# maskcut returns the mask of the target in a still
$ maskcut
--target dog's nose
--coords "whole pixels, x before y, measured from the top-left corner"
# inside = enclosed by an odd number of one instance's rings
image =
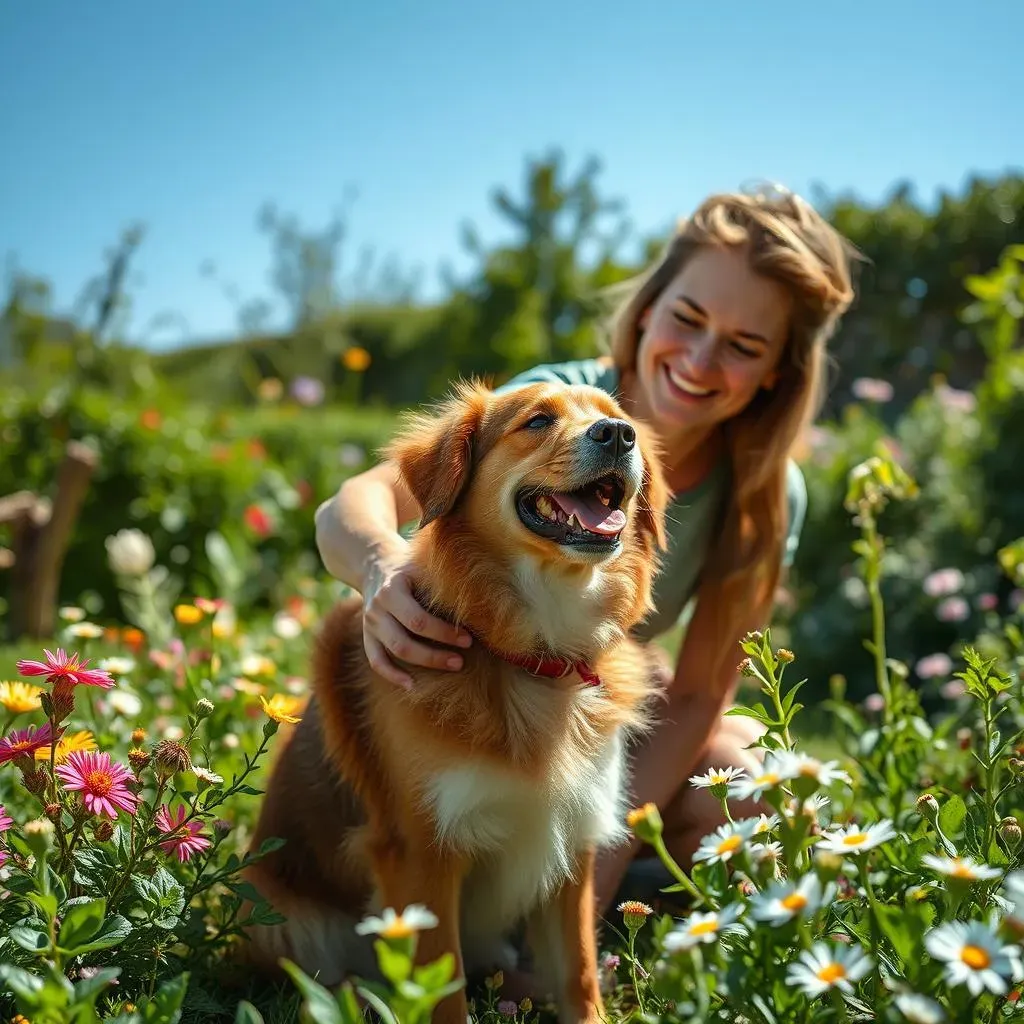
[[[615,457],[618,458],[632,450],[636,442],[636,432],[630,424],[620,419],[604,418],[592,424],[587,431],[587,436]]]

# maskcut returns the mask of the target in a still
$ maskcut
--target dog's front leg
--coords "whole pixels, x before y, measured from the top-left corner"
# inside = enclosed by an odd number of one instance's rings
[[[455,960],[454,979],[465,980],[459,928],[461,887],[465,868],[458,858],[438,849],[430,838],[373,843],[371,859],[382,905],[393,907],[399,914],[407,906],[417,903],[428,908],[438,918],[438,926],[419,932],[415,959],[417,966],[433,962],[450,952]],[[467,999],[464,988],[440,1001],[431,1019],[441,1024],[466,1024],[468,1017]]]
[[[547,903],[532,915],[529,927],[529,941],[541,994],[553,996],[558,1007],[560,1024],[595,1024],[603,1019],[603,1007],[598,978],[594,891],[593,886],[595,854],[592,849],[579,854],[574,878],[563,885]]]

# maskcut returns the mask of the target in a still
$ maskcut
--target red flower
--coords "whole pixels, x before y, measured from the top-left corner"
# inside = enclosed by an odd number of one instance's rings
[[[161,806],[155,817],[155,823],[159,831],[169,838],[159,844],[162,851],[168,854],[175,854],[180,864],[185,862],[211,845],[210,840],[201,835],[202,823],[196,819],[185,823],[186,810],[180,803],[172,814],[167,805]]]
[[[108,672],[97,669],[87,669],[88,660],[80,661],[78,653],[68,654],[58,648],[56,653],[44,649],[45,662],[30,660],[18,660],[17,665],[20,674],[27,676],[47,676],[47,682],[55,685],[64,684],[69,686],[84,685],[98,686],[108,690],[116,684]]]
[[[34,758],[36,750],[52,746],[53,736],[50,722],[38,728],[33,726],[20,730],[14,730],[0,741],[0,765],[23,757]],[[57,732],[58,737],[63,733],[62,729]]]
[[[255,533],[261,537],[267,537],[272,531],[272,522],[270,516],[259,506],[254,504],[248,506],[245,510],[243,518],[246,525]]]

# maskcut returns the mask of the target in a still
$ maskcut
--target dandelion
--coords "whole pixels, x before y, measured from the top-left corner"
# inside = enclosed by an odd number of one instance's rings
[[[871,969],[872,961],[861,947],[838,945],[830,947],[827,943],[818,941],[810,949],[802,952],[797,963],[790,966],[785,979],[813,998],[833,989],[849,993],[853,992],[853,984],[865,976]]]
[[[25,729],[11,731],[7,736],[0,740],[0,765],[26,757],[34,760],[36,752],[45,747],[48,751],[52,744],[53,735],[50,723],[46,723],[40,727],[31,726]],[[59,730],[58,735],[63,731]]]
[[[706,861],[711,864],[718,863],[725,863],[743,849],[745,844],[753,835],[754,825],[750,819],[729,825],[718,826],[715,832],[705,836],[693,857],[694,861]]]
[[[202,822],[197,820],[186,821],[187,812],[184,805],[179,804],[172,814],[167,804],[160,806],[154,820],[158,831],[166,837],[159,845],[162,852],[175,855],[179,863],[185,863],[194,855],[210,847],[212,842],[201,834]]]
[[[95,623],[82,622],[71,624],[67,629],[67,634],[78,639],[99,639],[103,634],[103,629]]]
[[[39,709],[41,705],[40,696],[44,692],[42,688],[20,680],[18,681],[0,681],[0,705],[13,714],[19,714]]]
[[[75,733],[66,733],[59,739],[54,752],[54,763],[59,764],[64,763],[73,752],[88,752],[97,750],[97,743],[91,731],[87,730],[81,730]],[[50,748],[48,744],[45,748],[36,749],[34,757],[38,761],[50,761]]]
[[[909,992],[902,992],[895,996],[895,1005],[905,1019],[913,1024],[944,1024],[947,1018],[945,1012],[941,1006],[933,1000],[920,994]]]
[[[1022,974],[1019,948],[1012,945],[1000,946],[998,938],[989,926],[979,921],[952,921],[931,930],[925,935],[925,947],[931,956],[945,963],[945,978],[949,985],[966,985],[972,995],[978,997],[985,989],[999,996],[1008,992],[1008,981],[1018,979]]]
[[[738,800],[759,800],[766,791],[774,788],[786,780],[779,768],[778,760],[774,754],[770,753],[765,756],[760,773],[752,778],[748,776],[736,779],[729,784],[729,795]]]
[[[683,951],[699,945],[713,942],[720,936],[732,933],[741,929],[737,921],[742,909],[739,904],[732,904],[719,910],[706,913],[695,912],[664,937],[662,944],[665,951],[671,953]]]
[[[697,788],[707,788],[711,789],[712,794],[720,799],[726,795],[734,780],[740,781],[748,778],[747,772],[743,769],[730,766],[725,768],[711,768],[706,774],[690,777],[689,782]]]
[[[88,669],[89,660],[80,660],[78,653],[67,654],[63,649],[58,648],[55,653],[44,649],[45,662],[30,660],[18,660],[17,666],[20,673],[25,676],[46,676],[46,682],[55,686],[72,687],[76,685],[97,686],[107,690],[114,686],[114,681],[108,673],[100,669]]]
[[[976,864],[971,857],[941,857],[929,854],[922,857],[922,864],[938,873],[951,878],[967,881],[988,881],[1000,876],[1000,870],[984,864]]]
[[[407,939],[419,932],[436,927],[439,919],[422,904],[413,904],[405,908],[400,914],[390,907],[384,908],[380,917],[370,915],[355,925],[355,931],[361,935],[375,934],[384,939]]]
[[[91,813],[116,818],[119,809],[131,814],[135,814],[137,798],[127,787],[126,783],[134,780],[130,770],[123,765],[111,761],[109,754],[105,752],[86,752],[76,751],[69,755],[66,763],[57,766],[55,771],[64,783],[65,790],[81,792],[84,806]]]
[[[751,899],[751,913],[755,920],[764,921],[776,926],[782,925],[798,917],[808,917],[816,913],[823,903],[831,902],[836,887],[831,883],[824,887],[815,873],[806,874],[795,886],[792,882],[774,883],[768,891]]]
[[[884,819],[876,823],[865,827],[854,824],[838,828],[822,834],[817,848],[822,851],[845,855],[866,852],[897,837],[890,819]]]
[[[268,702],[264,696],[260,695],[260,700],[264,711],[269,718],[278,723],[284,723],[295,724],[302,720],[298,713],[302,710],[305,702],[298,698],[285,694],[274,694]]]

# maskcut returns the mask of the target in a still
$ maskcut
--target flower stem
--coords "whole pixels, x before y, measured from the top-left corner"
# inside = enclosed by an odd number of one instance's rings
[[[645,1015],[646,1011],[637,973],[637,962],[635,952],[635,939],[637,930],[630,927],[628,944],[629,948],[630,974],[632,983],[637,1002],[641,1015]]]

